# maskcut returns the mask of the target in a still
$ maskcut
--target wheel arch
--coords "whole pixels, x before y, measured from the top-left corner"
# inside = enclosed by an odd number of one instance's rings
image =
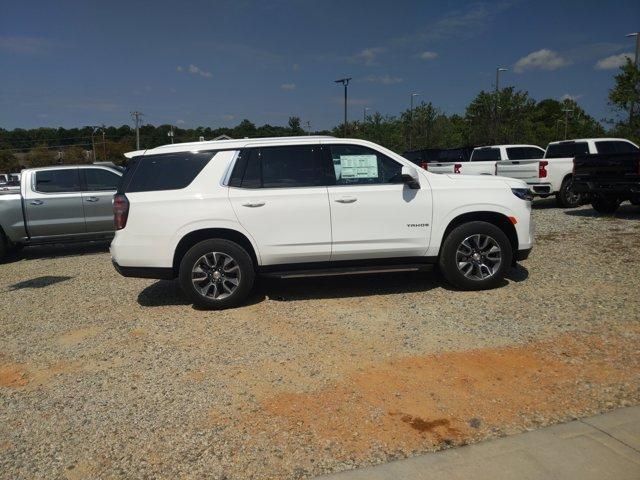
[[[251,242],[247,236],[239,231],[227,228],[204,228],[189,232],[181,238],[176,247],[174,253],[172,266],[174,275],[178,274],[180,263],[185,254],[191,247],[204,240],[216,238],[232,241],[236,243],[246,250],[252,260],[254,267],[258,267],[258,259],[257,254]]]
[[[453,229],[465,223],[476,221],[483,221],[495,225],[503,231],[509,240],[512,248],[514,262],[517,255],[518,247],[518,237],[515,227],[506,215],[498,212],[490,211],[479,211],[463,213],[457,216],[450,221],[445,230],[440,245],[438,256],[440,255],[444,241]]]

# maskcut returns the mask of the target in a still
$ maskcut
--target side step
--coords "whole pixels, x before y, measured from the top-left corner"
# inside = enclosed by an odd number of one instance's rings
[[[261,276],[286,279],[297,278],[335,276],[367,274],[393,273],[400,272],[423,271],[429,271],[433,269],[433,264],[401,264],[399,265],[389,265],[361,267],[339,267],[316,269],[303,270],[273,271],[260,273]]]

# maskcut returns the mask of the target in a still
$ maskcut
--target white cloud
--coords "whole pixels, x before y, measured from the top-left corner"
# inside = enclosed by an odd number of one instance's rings
[[[284,83],[280,85],[281,90],[286,91],[291,91],[296,89],[296,84],[294,83]]]
[[[615,69],[620,67],[625,64],[627,59],[633,58],[634,53],[628,52],[617,54],[598,60],[594,67],[595,69],[604,70]]]
[[[583,94],[574,94],[574,95],[567,93],[566,93],[560,97],[559,100],[562,101],[568,100],[575,101],[583,97]]]
[[[539,69],[546,70],[554,70],[569,65],[571,62],[558,54],[558,53],[548,49],[540,49],[542,50],[535,51],[520,59],[515,63],[514,70],[517,73],[522,73],[527,70]]]
[[[358,53],[352,56],[347,57],[347,61],[353,63],[357,63],[362,64],[366,66],[374,66],[378,65],[377,58],[378,55],[385,52],[388,49],[384,47],[376,47],[372,48],[367,48],[362,50]]]
[[[432,60],[438,57],[438,53],[430,51],[424,51],[418,55],[419,58],[423,60]]]
[[[177,125],[182,125],[186,124],[185,120],[181,119],[178,119],[176,122]]]
[[[296,63],[292,65],[292,70],[294,71],[298,71],[300,67],[298,66],[300,65]]]
[[[41,54],[60,45],[58,42],[48,39],[38,37],[16,36],[0,36],[0,51],[16,54]]]
[[[193,75],[198,75],[202,77],[208,78],[212,78],[212,73],[208,71],[206,71],[192,64],[191,64],[187,67],[177,66],[176,69],[179,72],[186,72]]]
[[[387,74],[383,75],[370,75],[362,79],[367,82],[374,83],[379,83],[385,85],[389,85],[401,83],[403,82],[403,78],[392,76]]]
[[[235,115],[230,114],[226,114],[222,116],[223,119],[228,121],[233,120],[236,118]]]

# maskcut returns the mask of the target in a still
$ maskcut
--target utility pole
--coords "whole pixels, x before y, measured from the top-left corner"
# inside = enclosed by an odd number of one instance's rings
[[[411,93],[410,96],[410,115],[409,136],[409,148],[407,149],[411,150],[412,146],[412,142],[413,122],[413,103],[414,97],[418,96],[420,94],[418,93]]]
[[[170,137],[171,143],[172,145],[174,142],[174,126],[172,125],[170,125],[170,131],[166,134]]]
[[[92,147],[92,151],[93,161],[95,162],[97,161],[95,149],[95,142],[94,137],[99,128],[98,126],[92,126],[91,139]]]
[[[308,132],[308,136],[312,135],[311,134],[311,122],[308,120],[307,119],[306,124]]]
[[[497,67],[496,70],[495,95],[495,114],[494,141],[498,142],[499,120],[499,96],[500,86],[499,88],[500,73],[508,71],[508,69],[503,67]]]
[[[565,112],[565,126],[564,137],[565,141],[567,139],[568,123],[568,115],[569,113],[575,111],[572,109],[570,109],[566,108],[568,109],[564,109],[561,111]]]
[[[342,84],[344,87],[344,137],[346,138],[348,133],[347,120],[347,89],[349,82],[353,77],[346,77],[341,79],[335,80],[335,84]]]
[[[632,33],[626,35],[626,37],[636,37],[636,43],[635,54],[634,65],[637,70],[640,50],[640,32],[636,32]],[[630,105],[629,116],[629,127],[631,128],[632,121],[633,117],[634,109],[635,106],[633,100]]]
[[[103,148],[103,159],[106,163],[107,160],[106,149],[106,133],[103,126],[102,130]]]
[[[143,113],[141,112],[135,111],[131,113],[131,114],[134,119],[135,123],[136,139],[136,149],[140,151],[140,139],[139,135],[140,119],[143,115]]]
[[[369,109],[370,110],[372,109],[368,107],[364,107],[363,110],[363,126],[366,122],[366,113]]]

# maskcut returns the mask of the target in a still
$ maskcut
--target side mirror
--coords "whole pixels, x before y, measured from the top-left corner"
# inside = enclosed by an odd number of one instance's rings
[[[406,166],[403,166],[401,172],[401,180],[408,188],[413,189],[420,189],[419,177],[416,170]]]

